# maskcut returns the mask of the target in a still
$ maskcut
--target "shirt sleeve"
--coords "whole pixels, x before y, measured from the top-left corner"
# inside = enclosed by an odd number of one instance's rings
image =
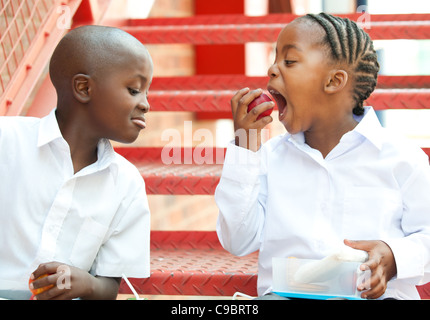
[[[412,173],[409,178],[402,187],[403,203],[404,210],[401,225],[406,237],[391,239],[384,239],[393,252],[396,261],[397,271],[397,279],[405,280],[413,284],[417,285],[426,283],[430,281],[430,198],[427,193],[430,189],[430,170],[427,157],[423,157],[423,161],[415,165]]]
[[[261,240],[261,235],[264,223],[264,206],[265,202],[264,189],[264,180],[262,184],[261,167],[261,149],[256,153],[230,143],[228,147],[220,180],[215,192],[215,200],[219,209],[219,215],[217,223],[217,233],[221,243],[225,249],[235,255],[242,256],[253,252],[259,249]]]
[[[118,212],[120,219],[110,236],[100,249],[91,271],[94,274],[102,276],[121,277],[123,273],[128,277],[142,278],[149,277],[150,273],[150,214],[144,181],[141,184],[134,196],[129,200],[124,202]]]

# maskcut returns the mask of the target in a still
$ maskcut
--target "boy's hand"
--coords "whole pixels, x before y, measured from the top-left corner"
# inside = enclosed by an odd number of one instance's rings
[[[36,279],[30,285],[34,289],[53,285],[53,287],[35,296],[36,300],[65,300],[79,298],[88,299],[97,298],[102,299],[115,298],[118,291],[119,285],[118,279],[112,278],[95,277],[82,269],[57,262],[42,263],[31,275],[31,279]],[[37,278],[45,274],[49,274],[47,277]]]
[[[234,123],[234,128],[236,136],[236,145],[246,148],[252,151],[256,151],[259,149],[261,142],[261,130],[269,123],[273,121],[273,119],[270,115],[257,120],[258,116],[265,111],[274,107],[274,102],[265,102],[254,108],[248,113],[247,110],[250,103],[262,93],[261,89],[250,91],[249,88],[244,88],[236,93],[231,100],[231,106]]]
[[[345,240],[344,243],[352,248],[366,251],[369,257],[367,261],[361,265],[360,269],[364,271],[369,269],[371,272],[370,282],[358,288],[359,291],[366,291],[361,294],[361,298],[370,299],[377,299],[385,293],[388,281],[394,277],[397,273],[397,271],[395,259],[390,247],[384,242],[379,240],[371,241],[357,241]],[[370,288],[368,291],[364,288]]]

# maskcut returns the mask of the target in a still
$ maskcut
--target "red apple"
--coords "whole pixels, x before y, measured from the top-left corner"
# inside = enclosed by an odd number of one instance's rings
[[[269,96],[263,93],[262,94],[253,100],[248,106],[248,112],[254,108],[255,107],[265,102],[272,101],[273,101]],[[257,120],[258,120],[266,116],[268,116],[272,113],[273,109],[274,108],[271,108],[261,113],[257,118]]]

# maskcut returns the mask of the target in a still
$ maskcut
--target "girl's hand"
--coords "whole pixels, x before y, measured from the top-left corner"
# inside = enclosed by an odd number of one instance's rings
[[[366,251],[369,257],[367,261],[360,266],[360,269],[364,271],[367,270],[371,270],[371,275],[369,282],[357,288],[360,291],[364,291],[361,295],[362,298],[369,299],[377,299],[385,293],[388,281],[394,277],[397,273],[397,271],[395,259],[390,247],[384,242],[379,240],[369,241],[355,241],[345,240],[344,243],[349,246],[355,249]],[[368,291],[365,290],[370,287]]]
[[[261,113],[274,107],[274,102],[271,101],[263,103],[254,108],[248,113],[247,110],[249,104],[263,92],[261,89],[250,91],[249,88],[244,88],[236,93],[231,100],[231,107],[233,116],[236,139],[235,141],[237,146],[243,147],[253,151],[257,151],[261,144],[261,130],[269,123],[274,120],[270,115],[257,120],[257,118]]]
[[[31,279],[36,279],[30,285],[30,289],[35,289],[53,285],[51,288],[36,295],[34,298],[38,300],[65,300],[78,298],[99,299],[114,299],[117,294],[119,286],[119,279],[113,278],[95,277],[82,269],[57,262],[42,263],[31,275]],[[37,278],[48,273],[48,276],[38,279]]]

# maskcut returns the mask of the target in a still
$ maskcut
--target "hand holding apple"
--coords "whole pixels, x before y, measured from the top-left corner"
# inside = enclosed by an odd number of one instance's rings
[[[262,89],[251,90],[248,88],[243,88],[236,93],[231,100],[231,105],[235,134],[235,144],[239,146],[255,152],[261,147],[261,133],[265,126],[273,121],[272,117],[266,115],[271,113],[275,105],[275,104],[267,95],[263,94]]]
[[[249,112],[254,108],[259,105],[265,102],[268,102],[273,101],[269,96],[264,93],[260,93],[262,94],[256,98],[248,105],[248,109],[247,111]],[[257,118],[257,120],[258,120],[266,116],[268,116],[272,113],[273,109],[274,108],[271,108],[261,113]]]

